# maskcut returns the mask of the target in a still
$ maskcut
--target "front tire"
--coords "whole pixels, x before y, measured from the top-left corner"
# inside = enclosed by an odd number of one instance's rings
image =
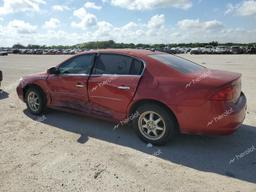
[[[165,108],[155,104],[146,104],[137,108],[137,112],[139,113],[139,117],[133,120],[133,126],[135,130],[138,135],[143,141],[157,145],[163,145],[165,144],[173,138],[176,134],[178,129],[175,117],[167,110]]]
[[[44,95],[40,89],[34,87],[30,87],[26,92],[25,96],[27,107],[32,114],[35,115],[40,115],[45,111],[46,105],[46,100],[44,96]]]

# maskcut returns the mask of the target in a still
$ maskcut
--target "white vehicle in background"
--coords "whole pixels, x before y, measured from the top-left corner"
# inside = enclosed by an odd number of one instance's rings
[[[226,54],[230,53],[230,51],[227,47],[223,46],[218,46],[220,47],[216,47],[215,52],[215,54]]]
[[[213,54],[214,52],[214,47],[212,46],[207,46],[203,48],[202,49],[202,54]]]
[[[203,54],[203,48],[197,47],[199,48],[192,48],[190,52],[190,54]]]
[[[8,51],[4,50],[0,50],[0,56],[8,56]]]

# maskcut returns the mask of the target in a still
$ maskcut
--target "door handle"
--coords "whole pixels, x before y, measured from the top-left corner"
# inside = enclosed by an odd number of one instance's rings
[[[86,86],[82,84],[77,83],[79,84],[76,84],[76,87],[80,88],[84,88]]]
[[[121,90],[130,90],[130,87],[128,86],[118,86],[117,88]]]

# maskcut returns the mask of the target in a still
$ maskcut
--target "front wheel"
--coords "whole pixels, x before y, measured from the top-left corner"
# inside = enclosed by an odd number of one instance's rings
[[[44,112],[46,105],[45,99],[43,93],[38,89],[33,87],[28,89],[25,95],[27,107],[32,114],[36,115],[40,115]]]
[[[145,104],[147,105],[140,106],[137,110],[138,114],[139,112],[139,117],[133,120],[133,125],[137,133],[142,140],[156,145],[163,145],[167,143],[172,137],[174,137],[177,132],[177,125],[176,120],[170,112],[169,112],[164,108],[158,105],[152,104]]]

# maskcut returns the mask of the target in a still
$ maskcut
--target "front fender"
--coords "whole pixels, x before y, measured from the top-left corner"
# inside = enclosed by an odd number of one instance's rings
[[[17,88],[17,93],[20,99],[24,101],[25,103],[25,96],[26,90],[30,87],[36,87],[42,91],[45,95],[47,100],[47,104],[48,106],[51,102],[51,99],[49,91],[46,80],[47,79],[42,77],[40,78],[26,79],[22,79],[19,84]]]

